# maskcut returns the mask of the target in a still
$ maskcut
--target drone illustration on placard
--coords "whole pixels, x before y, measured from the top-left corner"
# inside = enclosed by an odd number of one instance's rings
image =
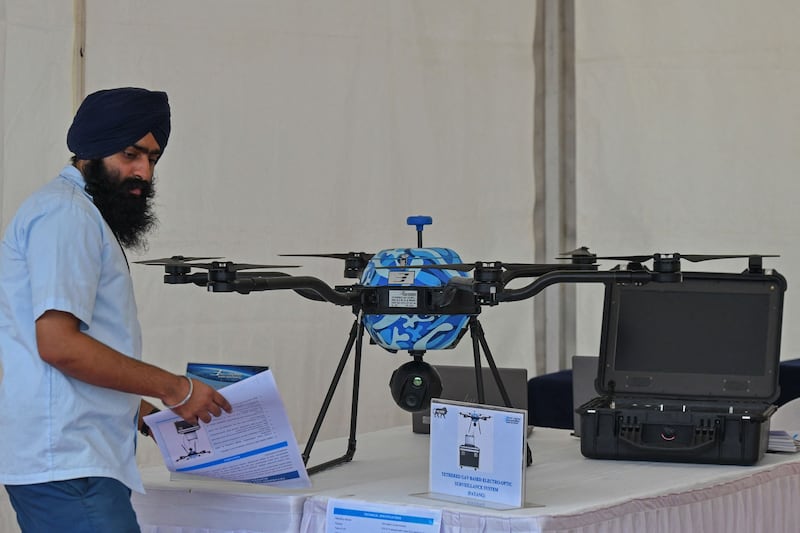
[[[402,409],[413,412],[430,408],[430,400],[441,394],[442,384],[436,370],[423,359],[427,351],[454,348],[469,330],[471,337],[479,403],[485,403],[481,356],[482,352],[507,408],[511,404],[478,318],[483,308],[531,298],[549,286],[558,283],[638,284],[681,281],[681,260],[696,262],[715,259],[748,258],[750,271],[763,271],[762,258],[773,255],[700,255],[662,254],[600,257],[583,247],[562,254],[556,263],[508,263],[500,261],[478,261],[466,264],[454,250],[441,247],[423,247],[422,238],[424,227],[433,223],[430,216],[410,216],[406,224],[416,227],[417,247],[385,249],[376,253],[358,252],[319,254],[281,254],[285,257],[333,258],[344,261],[344,277],[355,280],[352,284],[332,286],[317,277],[289,274],[282,271],[299,266],[226,262],[217,257],[190,257],[178,255],[167,258],[137,261],[141,264],[161,266],[165,269],[164,282],[168,284],[192,284],[206,288],[210,292],[234,292],[242,294],[276,290],[292,290],[304,298],[350,308],[355,317],[343,352],[302,456],[306,463],[351,352],[355,351],[350,430],[347,450],[343,456],[308,469],[309,474],[352,460],[355,452],[357,404],[364,331],[371,342],[390,352],[406,351],[413,358],[395,370],[389,381],[392,397]],[[600,271],[598,263],[602,260],[628,261],[627,267]],[[510,282],[531,279],[522,287],[510,288]],[[651,260],[652,268],[645,266]]]
[[[465,412],[459,411],[460,416],[471,419],[464,436],[464,442],[459,447],[459,467],[471,467],[477,470],[480,466],[480,449],[477,445],[476,440],[477,434],[481,434],[480,422],[491,419],[491,415],[484,415],[475,411]]]

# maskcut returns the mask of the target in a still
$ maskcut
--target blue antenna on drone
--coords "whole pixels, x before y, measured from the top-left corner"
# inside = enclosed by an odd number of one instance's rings
[[[412,225],[416,227],[418,248],[422,248],[422,234],[425,225],[432,225],[432,217],[428,216],[419,215],[417,216],[409,216],[407,219],[407,224]]]

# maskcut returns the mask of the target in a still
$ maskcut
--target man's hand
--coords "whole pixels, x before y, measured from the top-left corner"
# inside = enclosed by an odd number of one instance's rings
[[[233,409],[227,399],[214,388],[198,380],[192,380],[192,389],[191,394],[187,402],[171,410],[180,416],[186,421],[197,425],[198,419],[208,424],[213,417],[219,417],[223,411],[230,413]],[[175,391],[182,391],[161,399],[166,405],[173,405],[184,400],[189,392],[189,378],[179,377],[182,383],[182,387],[177,387]]]

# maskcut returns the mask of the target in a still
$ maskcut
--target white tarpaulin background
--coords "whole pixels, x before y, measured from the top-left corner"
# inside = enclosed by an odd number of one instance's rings
[[[384,248],[416,246],[416,231],[405,223],[407,215],[430,214],[435,223],[424,232],[424,244],[453,248],[465,260],[533,261],[532,107],[533,103],[532,44],[535,6],[528,2],[318,2],[102,1],[86,2],[85,91],[128,84],[167,90],[172,104],[173,128],[168,149],[157,170],[157,200],[161,223],[146,254],[128,256],[132,261],[178,254],[223,256],[232,261],[304,265],[292,272],[320,277],[331,285],[348,283],[339,260],[280,258],[280,253],[376,252]],[[299,438],[305,441],[343,350],[354,317],[350,309],[304,299],[291,292],[212,294],[194,286],[164,286],[162,267],[131,266],[145,339],[145,359],[180,373],[189,360],[270,365]],[[48,138],[28,139],[24,147],[12,149],[8,141],[2,185],[5,224],[24,195],[53,177],[69,156],[63,139],[72,116],[69,53],[58,57],[31,39],[18,51],[29,48],[64,71],[59,79],[44,73],[5,96],[5,108],[14,108],[18,120],[6,122],[6,140],[16,141],[15,130],[29,117],[46,125]],[[411,359],[406,352],[393,355],[375,346],[365,346],[358,426],[365,430],[408,423],[410,415],[395,406],[387,387],[393,369]],[[498,365],[533,367],[533,301],[524,301],[486,310],[481,319]],[[348,427],[352,365],[348,366],[320,436],[342,435]],[[453,350],[427,353],[429,362],[471,364],[472,352],[468,337]],[[10,26],[26,26],[38,16],[26,5],[5,1]],[[65,30],[60,43],[65,50],[72,46],[72,34]],[[71,10],[63,9],[57,20],[71,23]],[[6,68],[6,87],[17,71]],[[32,170],[29,159],[44,160]],[[43,94],[29,94],[39,85]]]
[[[764,259],[765,267],[774,268],[786,276],[789,285],[784,309],[782,359],[800,357],[800,336],[796,331],[795,281],[800,280],[800,212],[797,208],[800,185],[796,175],[800,164],[800,40],[796,29],[800,19],[800,3],[789,1],[655,1],[576,1],[577,169],[577,240],[602,255],[637,254],[657,252],[781,254],[779,259]],[[599,344],[603,289],[583,285],[578,289],[578,353],[596,355]],[[684,270],[745,270],[746,259],[683,264]]]
[[[534,84],[532,48],[536,1],[332,1],[88,0],[86,4],[85,91],[130,84],[168,91],[173,108],[173,133],[157,179],[160,228],[150,241],[150,249],[131,260],[174,255],[218,255],[234,261],[303,264],[292,272],[317,276],[333,285],[353,282],[342,277],[343,263],[332,259],[283,260],[278,254],[367,251],[416,245],[416,234],[404,224],[407,215],[428,214],[435,223],[424,232],[424,244],[453,248],[465,260],[533,261],[534,242],[533,107]],[[794,329],[793,280],[800,278],[795,240],[800,215],[795,207],[799,139],[800,7],[792,1],[577,1],[575,8],[577,108],[577,242],[601,254],[668,252],[701,253],[780,253],[780,259],[766,261],[789,278],[781,358],[795,357],[800,339]],[[188,361],[268,364],[273,370],[299,440],[306,439],[343,348],[353,317],[348,309],[303,299],[292,293],[210,294],[195,286],[165,286],[160,268],[131,265],[145,336],[145,360],[181,373]],[[72,2],[0,0],[1,85],[0,216],[5,227],[24,196],[53,177],[69,157],[64,140],[73,112],[75,17]],[[481,318],[497,364],[535,369],[532,300],[485,309]],[[365,347],[358,427],[365,431],[408,422],[408,414],[395,407],[387,390],[390,372],[410,357]],[[600,288],[579,287],[577,353],[595,354],[599,342]],[[348,367],[321,436],[344,435],[347,429],[352,366]],[[425,355],[430,363],[472,363],[468,337],[455,350]],[[745,264],[720,262],[701,267],[739,271]],[[143,462],[159,460],[145,447]]]

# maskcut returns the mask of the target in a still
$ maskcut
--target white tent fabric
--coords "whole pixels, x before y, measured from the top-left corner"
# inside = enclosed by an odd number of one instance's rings
[[[429,214],[435,219],[423,242],[454,249],[466,260],[532,261],[534,248],[532,139],[534,79],[531,51],[536,3],[525,0],[465,1],[293,0],[218,2],[207,0],[86,0],[85,91],[131,84],[166,90],[173,104],[174,132],[158,173],[160,228],[138,259],[179,254],[220,255],[236,261],[282,263],[279,254],[368,251],[415,245],[414,229],[405,226],[406,215]],[[781,259],[766,261],[788,277],[782,358],[796,357],[800,335],[794,331],[793,280],[800,278],[796,245],[800,214],[794,206],[800,186],[792,174],[798,166],[800,67],[799,6],[793,0],[727,1],[600,0],[576,2],[577,178],[578,242],[601,254],[665,252],[780,253]],[[146,360],[179,372],[189,360],[271,365],[299,440],[305,440],[344,345],[353,318],[347,309],[302,299],[289,292],[248,295],[210,294],[191,286],[164,286],[158,268],[132,266],[144,330]],[[0,221],[5,227],[22,198],[54,175],[68,157],[64,139],[73,111],[73,4],[68,2],[0,0],[0,83],[3,89],[0,111]],[[498,365],[533,368],[533,303],[528,301],[489,308],[480,316]],[[368,345],[364,355],[359,428],[365,431],[408,422],[407,414],[395,407],[387,391],[390,372],[409,358]],[[578,287],[578,354],[597,354],[601,308],[600,287]],[[321,436],[339,436],[346,432],[350,381],[348,368]],[[297,271],[343,285],[341,262],[308,258]],[[471,364],[471,349],[467,338],[454,350],[426,355],[429,362]],[[14,531],[12,514],[2,512],[0,531]],[[701,268],[742,269],[743,264],[722,262]],[[148,448],[142,462],[159,461]]]
[[[800,213],[796,206],[800,191],[800,182],[795,175],[800,164],[800,36],[795,29],[800,17],[800,4],[789,0],[693,2],[625,1],[578,2],[576,6],[577,178],[577,241],[603,255],[638,254],[651,252],[781,254],[779,259],[765,259],[764,265],[785,274],[789,285],[784,309],[782,359],[800,357],[800,336],[793,325],[797,317],[795,283],[800,277]],[[600,336],[602,288],[582,286],[578,290],[578,353],[596,355]],[[745,270],[746,260],[685,263],[684,270]]]
[[[128,84],[166,90],[172,102],[173,130],[168,149],[157,170],[158,206],[161,222],[146,254],[130,255],[131,260],[174,255],[220,255],[234,261],[303,264],[294,272],[317,276],[333,285],[353,282],[342,277],[343,263],[328,259],[283,260],[278,254],[365,251],[416,246],[416,231],[404,223],[407,215],[430,214],[435,223],[424,232],[424,245],[452,247],[465,260],[533,261],[532,103],[533,99],[532,37],[535,5],[520,0],[491,4],[481,2],[241,1],[234,4],[193,0],[168,2],[86,1],[85,91]],[[211,294],[192,286],[164,286],[160,268],[131,265],[145,337],[145,359],[180,373],[189,360],[271,365],[299,440],[306,439],[342,352],[353,316],[349,309],[303,299],[292,293]],[[68,56],[28,42],[46,64],[64,65],[61,75],[42,75],[5,93],[4,103],[22,115],[34,113],[46,124],[54,150],[35,168],[21,169],[41,148],[33,139],[19,151],[7,142],[2,183],[5,225],[22,197],[55,174],[68,156],[63,139],[72,113]],[[365,430],[407,423],[410,415],[395,406],[387,388],[392,370],[410,359],[406,353],[391,354],[374,346],[365,346],[358,426]],[[481,318],[492,352],[499,365],[533,368],[533,304],[529,300],[486,310]],[[346,433],[352,370],[348,367],[320,437]],[[431,363],[472,364],[469,336],[454,349],[425,355]],[[55,20],[66,27],[59,40],[60,50],[72,50],[71,11],[65,8]],[[36,22],[46,11],[43,4],[23,15]],[[58,107],[58,114],[38,110],[44,98]],[[8,11],[22,10],[22,3],[7,0]]]
[[[54,4],[45,0],[23,2],[3,0],[0,4],[0,42],[2,46],[0,57],[0,83],[2,87],[2,106],[0,110],[0,126],[3,142],[0,146],[0,219],[4,227],[24,197],[31,191],[48,180],[67,161],[68,155],[65,144],[65,132],[71,118],[73,12],[71,3]]]
[[[238,261],[284,263],[278,254],[365,251],[416,245],[415,231],[404,224],[407,215],[431,214],[435,224],[424,233],[424,244],[452,247],[468,262],[484,258],[531,261],[533,248],[532,207],[532,7],[526,2],[508,2],[503,10],[481,2],[276,2],[244,1],[231,5],[212,1],[138,2],[104,0],[87,2],[86,90],[125,84],[161,87],[170,93],[174,117],[173,137],[158,171],[162,227],[152,240],[148,257],[212,254]],[[150,267],[133,267],[145,335],[146,358],[179,371],[190,359],[271,365],[300,439],[304,440],[340,356],[353,318],[348,309],[304,300],[291,293],[209,294],[194,287],[163,287],[160,272]],[[408,415],[395,407],[387,391],[391,370],[410,358],[369,346],[365,351],[359,419],[363,428],[388,426],[407,421]],[[532,366],[532,302],[525,302],[487,311],[484,326],[499,365]],[[340,384],[340,392],[321,435],[343,434],[347,417],[349,379]],[[299,272],[318,276],[332,284],[344,284],[341,261],[307,259]],[[449,353],[427,353],[428,361],[472,362],[469,341]]]

